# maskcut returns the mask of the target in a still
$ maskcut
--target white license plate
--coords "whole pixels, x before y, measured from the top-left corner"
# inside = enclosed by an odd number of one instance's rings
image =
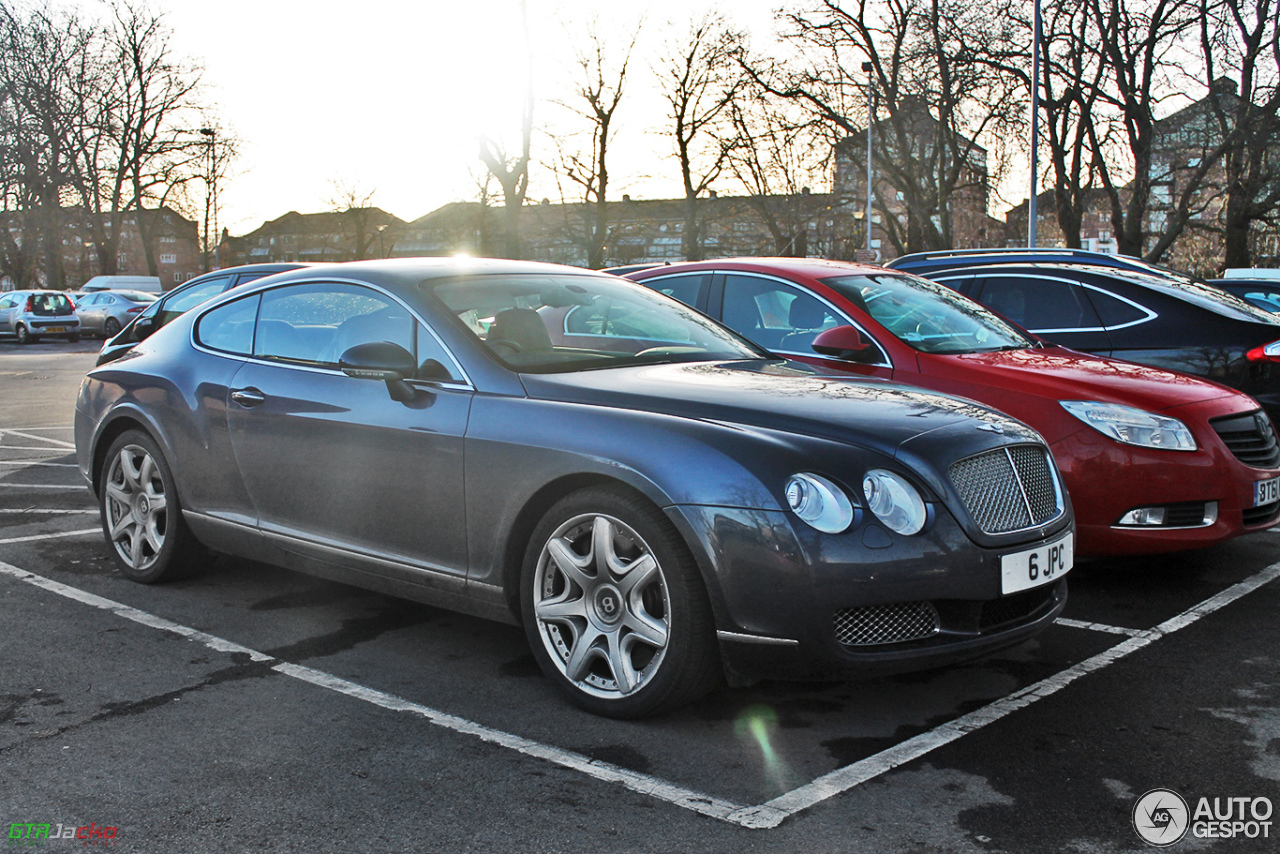
[[[1254,505],[1255,507],[1280,501],[1280,477],[1255,482],[1255,494]]]
[[[66,331],[66,328],[61,326],[52,326],[50,327],[46,327],[40,330],[39,329],[40,333],[50,333],[48,334],[62,333]]]
[[[1060,539],[1037,548],[1001,557],[1002,593],[1009,594],[1050,583],[1068,572],[1073,567],[1073,535],[1069,533]]]

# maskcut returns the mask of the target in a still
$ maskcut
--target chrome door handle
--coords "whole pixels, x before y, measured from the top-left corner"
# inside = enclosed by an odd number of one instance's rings
[[[244,407],[249,408],[259,405],[266,401],[266,396],[261,392],[255,388],[247,388],[234,390],[230,394],[231,399],[238,404]]]

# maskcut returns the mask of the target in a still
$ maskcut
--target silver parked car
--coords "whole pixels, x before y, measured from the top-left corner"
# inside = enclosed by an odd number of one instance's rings
[[[62,337],[72,342],[78,341],[81,334],[81,322],[75,312],[75,306],[65,293],[59,291],[39,290],[24,290],[11,292],[0,295],[0,335],[16,337],[21,344],[36,343],[43,337]]]
[[[76,304],[75,310],[81,322],[83,334],[100,335],[105,338],[113,337],[158,298],[158,294],[132,290],[119,290],[85,294]]]

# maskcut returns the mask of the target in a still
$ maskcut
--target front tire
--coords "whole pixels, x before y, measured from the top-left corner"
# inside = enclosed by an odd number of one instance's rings
[[[521,602],[525,628],[534,656],[543,670],[573,703],[592,713],[615,718],[637,718],[658,714],[695,700],[719,685],[721,673],[710,605],[702,579],[684,541],[662,512],[637,494],[615,488],[593,488],[575,493],[558,502],[535,529],[526,553],[522,579]]]
[[[100,479],[100,512],[103,531],[117,566],[128,579],[147,584],[170,580],[208,558],[208,554],[196,540],[184,522],[172,472],[154,440],[141,430],[130,430],[120,435],[111,445],[104,459]]]

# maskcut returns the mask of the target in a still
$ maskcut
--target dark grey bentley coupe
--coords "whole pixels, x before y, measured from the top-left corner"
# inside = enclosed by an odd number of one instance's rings
[[[1026,426],[971,402],[879,381],[830,376],[772,356],[675,300],[615,277],[553,265],[468,259],[407,259],[298,269],[242,285],[171,322],[119,360],[88,374],[76,405],[78,465],[100,501],[103,532],[121,572],[139,582],[158,582],[214,551],[243,556],[498,620],[522,623],[542,669],[579,705],[598,714],[630,718],[657,713],[699,697],[725,678],[817,678],[935,666],[1017,643],[1044,628],[1064,606],[1073,542],[1072,512],[1044,442]]]

